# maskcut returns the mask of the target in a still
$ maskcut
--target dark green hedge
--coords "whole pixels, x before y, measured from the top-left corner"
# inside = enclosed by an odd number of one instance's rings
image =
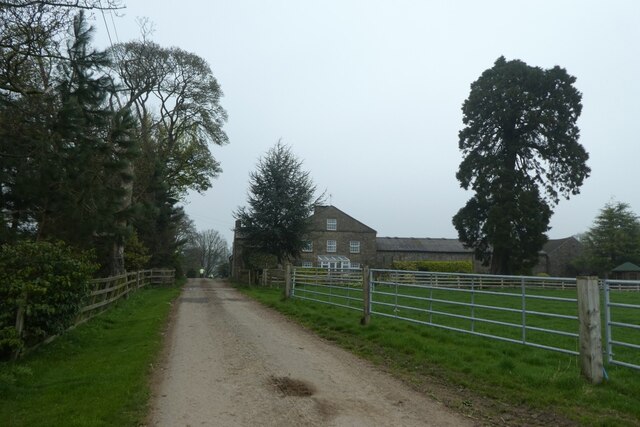
[[[473,273],[473,265],[472,261],[430,261],[425,260],[421,261],[394,261],[392,264],[392,268],[397,270],[416,271],[443,272],[464,273]]]
[[[89,253],[77,253],[63,243],[21,241],[16,244],[0,246],[0,358],[6,358],[18,352],[25,346],[31,346],[41,341],[45,337],[61,333],[73,324],[89,291],[90,280],[97,267]],[[21,335],[16,332],[16,316],[20,306],[24,311],[24,328]]]

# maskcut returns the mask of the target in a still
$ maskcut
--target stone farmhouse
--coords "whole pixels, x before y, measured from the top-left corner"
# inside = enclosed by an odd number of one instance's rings
[[[311,219],[311,231],[307,239],[305,247],[299,257],[298,265],[309,267],[348,268],[358,268],[364,265],[376,266],[377,249],[376,242],[376,231],[333,206],[316,206]]]
[[[465,248],[458,239],[438,238],[415,238],[377,237],[377,231],[366,225],[334,206],[316,206],[311,218],[311,230],[306,240],[306,245],[293,264],[306,267],[345,268],[358,268],[365,265],[376,268],[391,268],[393,261],[417,261],[421,260],[444,261],[469,261],[473,263],[474,271],[481,273],[487,271],[475,257],[472,249]],[[581,244],[573,237],[562,239],[548,240],[540,254],[540,261],[533,270],[534,274],[544,273],[555,277],[570,276],[574,274],[570,266],[570,261],[579,255],[582,249]],[[243,237],[240,224],[236,224],[231,262],[232,274],[233,278],[240,278],[245,267],[242,255],[246,243]]]

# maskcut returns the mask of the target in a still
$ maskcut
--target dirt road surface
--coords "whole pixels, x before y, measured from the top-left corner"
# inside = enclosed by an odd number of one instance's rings
[[[156,371],[155,388],[148,424],[155,426],[388,426],[459,426],[472,425],[471,421],[451,412],[442,405],[413,391],[405,385],[351,354],[324,341],[293,322],[247,298],[224,282],[194,278],[188,282],[183,291],[167,337],[164,361]]]

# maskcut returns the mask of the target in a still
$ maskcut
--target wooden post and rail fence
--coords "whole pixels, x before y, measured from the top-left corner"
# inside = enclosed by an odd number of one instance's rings
[[[151,270],[143,270],[105,278],[95,279],[91,281],[91,290],[88,295],[85,305],[81,308],[74,324],[72,327],[84,322],[103,312],[120,299],[123,298],[128,298],[129,294],[134,291],[149,285],[166,285],[175,283],[175,270],[161,269],[153,269]],[[22,303],[18,306],[16,314],[16,333],[21,337],[24,330],[26,310],[27,296],[25,295]],[[49,340],[53,339],[53,336],[46,339]],[[19,355],[16,352],[14,359]]]
[[[84,322],[107,309],[111,305],[122,298],[128,298],[130,292],[137,290],[151,284],[159,285],[175,283],[175,270],[161,269],[153,269],[151,270],[143,270],[105,278],[95,279],[91,282],[92,286],[92,290],[89,294],[86,305],[81,308],[76,324]]]

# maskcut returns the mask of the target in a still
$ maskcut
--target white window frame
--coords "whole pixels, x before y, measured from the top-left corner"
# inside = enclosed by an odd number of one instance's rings
[[[350,241],[349,243],[350,249],[350,253],[353,254],[359,254],[361,250],[361,242],[359,241]]]
[[[301,267],[306,268],[312,268],[313,266],[313,262],[309,261],[303,261],[302,260]]]
[[[355,269],[359,269],[361,265],[360,263],[352,262],[350,264],[350,268]]]
[[[326,227],[327,225],[327,231],[336,231],[337,229],[337,219],[333,218],[329,218],[328,217]]]
[[[302,249],[302,252],[313,252],[313,242],[312,240],[308,240],[304,242],[304,245]]]
[[[336,253],[337,251],[337,241],[335,240],[327,240],[326,247],[327,253]]]
[[[351,268],[351,266],[350,262],[344,261],[331,261],[327,262],[323,262],[320,264],[321,268],[325,268],[330,270],[333,271],[347,269]]]

